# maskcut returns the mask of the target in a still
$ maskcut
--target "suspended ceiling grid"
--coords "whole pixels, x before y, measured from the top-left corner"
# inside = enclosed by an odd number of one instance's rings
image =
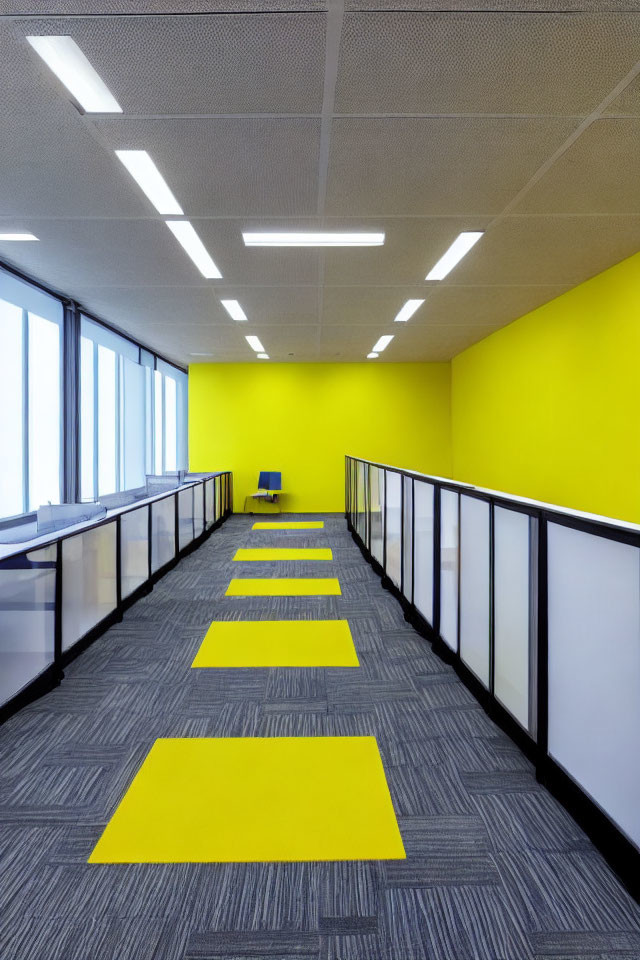
[[[35,244],[0,243],[0,257],[79,301],[89,310],[177,361],[254,361],[243,335],[257,333],[274,361],[361,361],[382,333],[397,334],[380,361],[446,360],[505,324],[640,249],[640,0],[463,0],[299,2],[124,0],[0,0],[0,230],[30,230],[40,238]],[[224,275],[220,281],[204,281],[113,152],[120,148],[148,150]],[[71,34],[124,109],[122,116],[83,115],[24,39],[27,34]],[[245,249],[243,229],[383,230],[384,247],[327,250]],[[423,277],[461,230],[486,230],[486,235],[444,282],[426,283]],[[426,300],[408,324],[394,325],[393,317],[410,296]],[[238,298],[250,321],[239,325],[220,307],[220,298]]]

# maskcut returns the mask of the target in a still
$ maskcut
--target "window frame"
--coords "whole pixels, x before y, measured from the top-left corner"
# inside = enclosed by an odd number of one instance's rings
[[[177,382],[176,441],[177,470],[188,469],[188,438],[185,421],[181,418],[181,401],[186,411],[188,371],[85,309],[78,302],[55,291],[0,259],[0,298],[21,309],[22,443],[22,513],[0,517],[0,529],[19,526],[34,521],[37,508],[29,509],[29,313],[35,314],[57,324],[59,349],[59,502],[82,502],[81,358],[82,320],[87,320],[98,337],[87,337],[92,344],[94,377],[93,392],[93,496],[98,497],[97,433],[98,429],[97,402],[98,379],[97,374],[98,342],[112,350],[112,344],[122,345],[123,349],[116,349],[115,395],[116,431],[115,455],[117,494],[136,488],[125,488],[124,439],[124,357],[129,358],[151,372],[144,375],[144,475],[152,473],[155,466],[155,423],[154,370],[162,373],[162,473],[177,473],[166,469],[164,407],[164,380],[167,370]],[[55,311],[34,307],[44,297],[57,303]],[[16,292],[24,288],[28,296],[19,298]],[[6,278],[7,292],[2,283]]]

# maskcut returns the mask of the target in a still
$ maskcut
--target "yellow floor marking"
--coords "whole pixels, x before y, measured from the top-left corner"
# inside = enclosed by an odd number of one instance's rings
[[[301,560],[311,560],[328,561],[333,560],[331,548],[239,548],[232,560],[237,561],[278,561]]]
[[[284,621],[220,621],[212,623],[192,664],[193,668],[239,667],[358,667],[359,663],[347,620],[288,620]]]
[[[245,596],[314,596],[341,595],[341,589],[337,578],[233,578],[230,583],[225,595],[238,597]]]
[[[249,862],[405,859],[405,854],[375,737],[271,737],[267,738],[178,738],[157,739],[89,858],[89,863]]]
[[[324,528],[324,521],[311,521],[283,522],[254,522],[252,530],[273,530],[296,529],[320,529]]]

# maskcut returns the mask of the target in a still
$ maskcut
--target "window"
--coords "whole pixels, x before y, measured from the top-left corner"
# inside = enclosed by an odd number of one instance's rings
[[[148,473],[162,474],[186,468],[186,377],[184,373],[92,320],[83,316],[80,358],[81,381],[80,396],[81,422],[81,496],[84,501],[143,486]]]
[[[0,471],[0,524],[8,525],[45,504],[62,502],[65,493],[85,502],[117,493],[144,487],[147,473],[173,473],[187,468],[187,374],[99,322],[81,315],[79,329],[72,308],[66,313],[61,299],[0,266],[0,447],[3,467]],[[77,379],[74,350],[78,350]],[[65,421],[71,435],[65,435]],[[73,427],[77,412],[78,428]]]
[[[12,468],[2,470],[0,478],[0,519],[31,512],[47,502],[57,503],[61,501],[62,423],[61,384],[63,307],[60,301],[10,274],[0,271],[0,381],[2,385],[2,402],[0,406],[0,441],[3,457]]]

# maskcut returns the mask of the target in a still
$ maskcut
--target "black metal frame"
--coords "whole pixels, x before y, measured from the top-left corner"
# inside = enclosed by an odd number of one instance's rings
[[[6,558],[0,560],[0,570],[15,568],[16,564],[24,564],[28,554],[53,546],[56,550],[55,571],[54,652],[53,663],[0,707],[0,724],[24,706],[48,692],[60,683],[64,676],[64,668],[111,626],[122,620],[123,614],[138,599],[151,591],[155,583],[178,563],[180,559],[199,547],[232,513],[230,471],[225,471],[206,476],[158,496],[135,502],[119,510],[115,516],[106,517],[77,529],[52,536],[43,542],[20,546]],[[116,606],[109,614],[74,642],[73,646],[63,652],[62,645],[63,541],[110,524],[116,524]],[[148,561],[147,566],[148,578],[126,597],[122,597],[121,517],[131,512],[144,509],[148,510],[147,527]],[[175,536],[174,557],[152,573],[152,504],[173,498],[175,506]],[[178,495],[186,489],[193,489],[192,523],[194,523],[195,496],[202,495],[203,530],[183,548],[179,549],[178,514]],[[214,483],[212,521],[207,527],[206,484],[210,481]],[[220,514],[217,518],[215,489],[216,481],[220,486]]]
[[[345,515],[349,530],[364,556],[381,578],[383,586],[393,594],[402,606],[406,620],[432,644],[434,651],[453,668],[487,713],[518,745],[535,766],[536,776],[564,806],[590,837],[634,898],[640,902],[640,851],[599,806],[548,753],[548,602],[547,523],[554,523],[640,548],[640,534],[609,521],[575,516],[555,509],[480,490],[473,487],[347,455],[345,459],[346,491]],[[531,640],[537,652],[534,664],[530,663],[531,690],[535,698],[535,712],[529,716],[529,730],[525,730],[496,697],[494,691],[495,642],[495,507],[499,507],[528,516],[531,553],[537,557],[534,594],[530,601],[536,628]],[[489,684],[488,689],[463,661],[460,654],[460,577],[461,495],[487,502],[489,510]],[[372,556],[370,542],[360,536],[354,522],[354,504],[357,510],[358,464],[362,464],[365,490],[371,466],[384,470],[385,492],[387,471],[401,475],[403,498],[405,476],[412,479],[412,509],[411,524],[412,578],[411,601],[404,595],[404,576],[399,589],[386,573],[387,498],[384,499],[383,565]],[[451,649],[441,636],[441,493],[445,489],[458,494],[458,624],[456,650]],[[433,488],[433,624],[429,623],[415,605],[415,480],[429,483]],[[401,505],[400,517],[401,557],[404,558],[404,513]],[[370,527],[369,502],[364,524],[365,531]]]

